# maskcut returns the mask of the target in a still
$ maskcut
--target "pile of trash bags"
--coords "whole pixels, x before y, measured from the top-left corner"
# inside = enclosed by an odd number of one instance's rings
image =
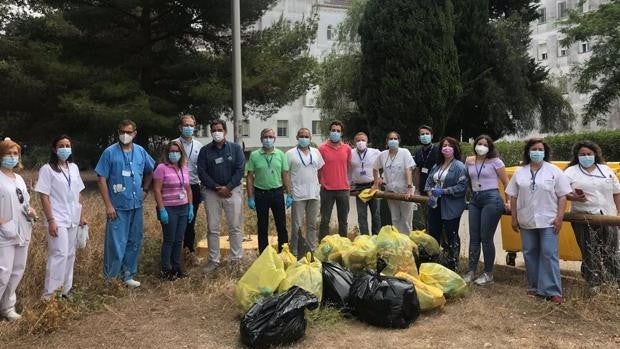
[[[285,244],[280,254],[271,246],[267,247],[237,283],[235,297],[238,309],[243,315],[240,329],[242,342],[252,347],[264,347],[289,344],[303,337],[306,329],[305,309],[315,309],[319,304],[336,308],[374,326],[389,328],[406,328],[416,321],[420,313],[443,307],[447,298],[466,296],[468,289],[467,285],[459,275],[442,265],[427,261],[439,259],[439,246],[435,240],[423,231],[414,231],[408,236],[400,233],[392,226],[384,226],[376,236],[357,236],[354,241],[338,235],[330,235],[323,238],[314,256],[310,253],[297,260]]]

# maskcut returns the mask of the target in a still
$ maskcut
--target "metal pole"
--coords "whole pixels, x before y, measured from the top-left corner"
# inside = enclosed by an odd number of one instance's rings
[[[240,0],[231,0],[232,16],[232,41],[233,75],[233,90],[233,118],[234,140],[237,144],[242,145],[241,129],[242,111],[242,88],[241,65],[240,20]]]

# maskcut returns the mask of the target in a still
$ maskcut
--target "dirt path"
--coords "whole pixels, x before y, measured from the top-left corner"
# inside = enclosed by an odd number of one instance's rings
[[[293,347],[302,348],[314,347],[333,348],[403,348],[426,347],[458,348],[471,347],[511,347],[566,348],[589,347],[616,348],[620,346],[620,314],[619,295],[610,293],[591,298],[581,294],[581,287],[565,283],[567,303],[558,307],[546,302],[524,296],[522,271],[503,268],[496,272],[496,283],[489,288],[475,288],[467,298],[449,301],[442,310],[421,316],[411,327],[405,330],[386,330],[367,326],[354,319],[343,319],[335,322],[323,324],[316,321],[309,324],[305,338]],[[136,348],[239,348],[239,320],[232,297],[235,281],[223,272],[216,280],[199,278],[197,270],[191,279],[162,284],[152,283],[99,312],[70,323],[67,328],[46,336],[22,338],[7,346],[14,348],[38,347],[55,348],[89,348],[93,347]]]

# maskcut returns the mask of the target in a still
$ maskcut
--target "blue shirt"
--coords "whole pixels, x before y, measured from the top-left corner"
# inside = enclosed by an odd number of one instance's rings
[[[208,189],[214,190],[220,186],[226,186],[231,190],[240,185],[243,174],[245,157],[240,145],[231,142],[225,141],[222,148],[218,148],[214,141],[202,147],[198,157],[198,175],[202,184]]]
[[[115,209],[124,210],[128,210],[141,207],[142,203],[142,182],[144,174],[153,172],[155,163],[154,159],[148,154],[144,148],[137,144],[133,144],[131,151],[124,153],[119,143],[114,143],[104,150],[95,169],[96,173],[100,176],[106,178],[106,182],[108,187],[108,193],[112,204]]]

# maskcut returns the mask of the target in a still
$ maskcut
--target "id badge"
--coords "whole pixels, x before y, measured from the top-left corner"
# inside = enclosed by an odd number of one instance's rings
[[[125,177],[130,177],[131,175],[131,171],[127,170],[123,170],[122,172],[122,176]]]
[[[222,161],[224,161],[222,157],[217,158],[215,160],[215,164],[220,164],[224,162]]]
[[[421,173],[427,174],[429,171],[427,168],[423,167],[421,169]]]
[[[361,170],[360,172],[360,176],[364,176],[368,173],[364,170]]]
[[[182,200],[186,198],[186,195],[184,191],[182,192],[180,192],[178,196],[180,200],[181,199]]]
[[[67,198],[68,202],[72,203],[75,199],[73,192],[70,189],[67,194]]]

